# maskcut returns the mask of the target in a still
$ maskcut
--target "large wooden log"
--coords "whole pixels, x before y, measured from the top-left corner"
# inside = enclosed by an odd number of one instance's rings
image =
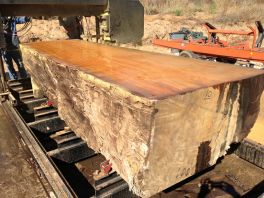
[[[264,71],[242,68],[235,66],[169,56],[88,43],[81,41],[54,41],[26,44],[22,46],[23,55],[26,67],[34,80],[35,84],[42,89],[47,96],[57,104],[60,116],[64,119],[66,123],[94,149],[110,159],[115,170],[124,178],[135,193],[143,197],[148,197],[206,168],[215,164],[218,158],[225,155],[231,143],[241,141],[250,131],[258,116],[259,110],[259,102],[264,86]]]
[[[256,121],[247,138],[264,146],[264,94],[262,94],[260,101],[260,112]]]

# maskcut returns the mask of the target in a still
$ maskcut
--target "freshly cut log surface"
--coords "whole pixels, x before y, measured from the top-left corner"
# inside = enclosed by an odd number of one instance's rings
[[[83,41],[71,40],[63,41],[40,42],[22,45],[23,58],[27,69],[34,81],[35,87],[40,87],[47,96],[56,103],[61,117],[77,134],[87,141],[88,145],[112,161],[113,167],[128,183],[131,189],[139,196],[148,197],[163,190],[204,169],[215,164],[218,158],[224,155],[233,142],[238,142],[248,135],[258,116],[260,109],[260,97],[264,88],[264,71],[256,70],[229,65],[145,52],[90,43]]]

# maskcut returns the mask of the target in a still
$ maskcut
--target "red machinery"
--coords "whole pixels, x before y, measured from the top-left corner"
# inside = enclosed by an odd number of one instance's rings
[[[264,69],[264,48],[261,48],[262,42],[264,38],[264,32],[263,27],[260,21],[257,21],[256,24],[259,33],[253,28],[249,27],[250,30],[246,31],[233,31],[229,30],[217,29],[209,23],[204,24],[206,28],[208,33],[208,37],[199,36],[195,38],[192,36],[191,32],[187,30],[174,33],[175,34],[185,34],[185,38],[172,38],[172,35],[170,40],[166,40],[154,39],[153,44],[165,47],[171,48],[173,52],[177,51],[177,55],[194,58],[210,59],[211,60],[223,62],[236,63],[236,62],[243,65],[252,67],[257,65]],[[226,41],[220,39],[216,34],[229,35],[235,35],[246,36],[247,40],[243,42],[238,42],[230,43]]]

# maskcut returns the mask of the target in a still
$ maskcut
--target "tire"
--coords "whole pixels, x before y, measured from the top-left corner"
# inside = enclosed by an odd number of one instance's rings
[[[177,49],[171,48],[171,54],[177,56],[181,55],[180,54],[180,51]]]
[[[178,55],[184,57],[189,58],[194,58],[198,59],[200,57],[198,55],[190,51],[184,51],[180,52],[180,55]]]
[[[234,64],[238,61],[236,59],[228,58],[216,58],[217,61],[220,62],[225,63]]]

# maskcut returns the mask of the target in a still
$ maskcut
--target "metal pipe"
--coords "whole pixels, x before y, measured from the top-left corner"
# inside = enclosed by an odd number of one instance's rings
[[[3,31],[3,27],[2,23],[1,12],[0,14],[0,72],[1,82],[1,86],[3,89],[3,91],[6,91],[7,89],[6,82],[6,78],[5,73],[4,66],[2,58],[2,49],[5,48],[5,43]]]
[[[97,16],[95,17],[96,21],[96,41],[97,43],[100,39],[100,18]]]
[[[1,81],[1,85],[3,89],[3,91],[6,91],[7,90],[6,79],[4,68],[4,65],[2,59],[2,54],[0,57],[0,71]]]

